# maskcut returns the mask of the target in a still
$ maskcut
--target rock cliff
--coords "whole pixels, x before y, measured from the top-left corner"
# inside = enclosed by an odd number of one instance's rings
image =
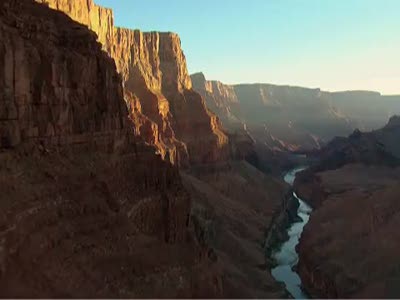
[[[222,295],[221,280],[217,264],[209,256],[208,246],[201,242],[201,227],[194,227],[190,217],[191,201],[181,182],[178,170],[155,154],[155,149],[145,144],[133,134],[133,123],[129,116],[124,99],[122,83],[114,62],[102,49],[95,34],[61,13],[29,0],[2,0],[0,6],[0,181],[0,298],[99,298],[192,297],[218,297]],[[98,14],[107,14],[107,10],[97,9]],[[111,19],[104,18],[100,23]]]
[[[203,73],[198,73],[191,75],[193,85],[193,88],[202,95],[205,99],[207,107],[219,116],[224,126],[229,129],[243,128],[244,125],[242,120],[236,116],[236,111],[239,107],[239,102],[235,91],[233,87],[222,83],[218,81],[207,81]]]
[[[2,62],[2,69],[0,87],[2,91],[2,104],[0,112],[1,125],[0,130],[1,137],[0,148],[12,148],[24,142],[38,140],[43,143],[56,145],[73,144],[90,141],[94,143],[112,142],[126,126],[126,108],[120,100],[123,94],[120,80],[113,61],[103,54],[94,34],[89,33],[86,28],[61,21],[55,18],[49,21],[44,20],[35,24],[27,17],[14,20],[3,11],[0,53]],[[5,11],[10,2],[8,1],[2,5]],[[33,7],[39,15],[38,9]]]
[[[73,19],[87,26],[96,33],[103,47],[116,62],[117,68],[123,79],[125,99],[127,103],[131,117],[134,121],[136,134],[141,136],[148,142],[156,146],[163,157],[168,156],[171,161],[180,165],[206,163],[224,159],[228,157],[227,139],[216,116],[207,109],[201,96],[193,90],[190,77],[187,70],[185,57],[182,51],[179,37],[173,33],[146,32],[114,27],[113,14],[111,10],[98,6],[91,0],[36,0],[39,2],[46,3],[52,8],[62,11],[67,14]]]

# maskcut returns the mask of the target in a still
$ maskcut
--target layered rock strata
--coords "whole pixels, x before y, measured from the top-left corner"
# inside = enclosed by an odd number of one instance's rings
[[[193,90],[190,77],[187,70],[185,57],[182,50],[179,37],[173,33],[146,32],[115,27],[112,10],[103,8],[94,4],[93,0],[37,0],[65,13],[75,20],[87,26],[97,34],[99,40],[103,47],[115,61],[123,80],[125,98],[134,124],[136,134],[141,136],[148,142],[156,146],[162,156],[180,165],[207,163],[227,158],[228,152],[226,147],[228,140],[222,129],[217,117],[207,109],[201,96]]]

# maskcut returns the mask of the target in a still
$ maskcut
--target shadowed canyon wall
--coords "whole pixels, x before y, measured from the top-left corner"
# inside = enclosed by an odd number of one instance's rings
[[[315,209],[304,231],[298,247],[300,259],[298,269],[306,289],[312,297],[333,298],[398,298],[400,294],[399,284],[400,280],[398,249],[400,245],[399,240],[400,212],[399,193],[400,171],[400,148],[397,141],[400,137],[400,117],[393,116],[385,127],[371,132],[356,131],[347,138],[336,138],[322,149],[314,154],[318,162],[309,169],[300,173],[295,182],[296,193],[311,204]]]
[[[191,224],[191,200],[183,186],[178,170],[155,153],[154,147],[146,145],[135,135],[124,99],[122,82],[113,60],[102,49],[95,34],[63,14],[29,0],[2,0],[0,6],[0,191],[0,298],[140,298],[162,296],[167,298],[182,297],[222,297],[221,279],[216,263],[208,257],[209,247],[201,242],[201,227]]]
[[[123,80],[125,99],[127,103],[131,117],[134,121],[136,134],[141,136],[148,142],[156,146],[163,157],[168,156],[172,162],[182,165],[212,162],[225,159],[228,157],[227,138],[223,132],[216,116],[207,109],[201,96],[192,89],[191,79],[187,70],[185,57],[182,51],[179,37],[173,33],[146,32],[114,27],[113,15],[112,10],[98,6],[91,0],[36,0],[39,2],[46,3],[52,8],[65,12],[73,19],[87,26],[92,30],[97,33],[99,41],[103,47],[115,61]]]
[[[1,127],[1,136],[0,147],[9,148],[17,146],[22,142],[39,140],[43,143],[57,145],[82,143],[91,140],[95,142],[113,142],[127,126],[126,107],[120,100],[123,96],[121,81],[115,70],[115,63],[103,53],[96,41],[96,37],[81,26],[73,26],[54,18],[52,22],[44,20],[35,24],[25,20],[17,21],[17,28],[13,28],[8,24],[3,24],[0,51],[3,70],[0,83],[3,103],[0,111]],[[71,38],[64,32],[71,32]],[[43,33],[50,35],[44,38]]]

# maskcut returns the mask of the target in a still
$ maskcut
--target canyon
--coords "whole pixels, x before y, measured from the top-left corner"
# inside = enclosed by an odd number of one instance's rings
[[[297,272],[308,295],[316,297],[399,297],[398,249],[400,157],[400,117],[391,115],[400,114],[400,96],[387,96],[367,91],[327,92],[315,89],[267,84],[228,84],[207,80],[203,73],[189,74],[179,35],[171,32],[145,32],[115,26],[113,11],[98,5],[92,0],[2,0],[0,7],[0,298],[289,298],[289,292],[270,272],[276,265],[276,246],[290,240],[290,228],[306,224],[297,247],[299,262],[292,272]],[[310,164],[310,168],[298,173],[292,187],[292,179],[284,181],[283,176],[288,170]],[[301,216],[302,204],[297,195],[314,208],[308,224],[309,207]]]
[[[310,220],[304,231],[298,249],[300,258],[298,269],[307,292],[313,297],[366,298],[395,298],[399,296],[399,282],[400,278],[398,257],[399,241],[398,231],[400,206],[398,202],[400,173],[400,149],[397,142],[400,136],[400,117],[395,116],[381,129],[370,132],[356,131],[347,138],[337,138],[313,155],[318,158],[318,162],[307,170],[300,173],[295,182],[296,193],[315,208]]]
[[[208,107],[219,116],[225,128],[233,132],[240,131],[244,127],[255,141],[273,151],[308,151],[320,148],[336,136],[346,136],[357,128],[361,130],[371,130],[381,128],[393,114],[400,114],[400,96],[384,96],[376,92],[362,91],[334,92],[326,92],[322,90],[291,86],[283,86],[268,84],[242,84],[228,85],[218,81],[208,81],[202,72],[191,75],[194,89],[200,93],[205,99]]]
[[[0,76],[1,95],[0,114],[0,297],[63,298],[162,298],[285,297],[285,289],[272,278],[265,263],[265,228],[274,224],[274,216],[286,214],[288,186],[280,180],[261,172],[243,159],[252,148],[252,142],[247,135],[232,135],[230,143],[216,116],[206,108],[203,98],[192,90],[178,36],[172,33],[146,33],[113,27],[112,12],[89,1],[50,1],[6,0],[0,4],[0,58],[2,69]]]

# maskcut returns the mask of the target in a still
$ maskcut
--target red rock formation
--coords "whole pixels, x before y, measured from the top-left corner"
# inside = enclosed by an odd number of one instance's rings
[[[40,2],[48,3],[50,7],[64,12],[79,22],[86,25],[98,34],[98,38],[104,48],[116,62],[117,68],[123,78],[125,97],[133,120],[135,125],[136,133],[144,137],[147,142],[155,145],[163,156],[168,155],[171,161],[184,165],[188,163],[202,163],[225,159],[227,155],[227,138],[221,130],[221,126],[214,115],[207,110],[199,94],[192,90],[191,81],[186,68],[186,60],[181,48],[179,37],[174,33],[143,32],[114,27],[112,11],[98,6],[91,0],[36,0]]]
[[[122,84],[113,60],[103,51],[94,34],[65,15],[28,0],[2,0],[0,7],[0,107],[0,297],[24,298],[104,298],[183,297],[221,297],[221,284],[217,266],[208,256],[208,246],[201,243],[201,228],[194,231],[190,218],[191,203],[177,170],[154,153],[154,148],[144,145],[134,138],[123,95]]]
[[[296,178],[295,188],[298,195],[312,204],[316,209],[313,213],[302,235],[298,248],[300,258],[298,269],[307,290],[313,297],[340,298],[398,298],[400,294],[398,265],[399,236],[398,232],[400,211],[398,198],[400,177],[400,149],[397,142],[400,136],[400,126],[399,117],[391,117],[388,124],[380,130],[364,133],[357,130],[347,138],[337,138],[316,154],[319,161],[311,168]]]

